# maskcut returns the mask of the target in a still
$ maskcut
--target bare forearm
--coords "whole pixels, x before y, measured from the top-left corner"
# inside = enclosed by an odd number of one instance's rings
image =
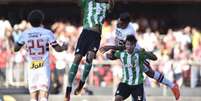
[[[154,52],[147,52],[146,55],[147,53],[147,58],[154,61],[157,60],[157,56],[154,54],[152,53]]]
[[[15,43],[14,48],[14,52],[18,52],[21,48],[23,45],[19,44],[20,43]]]

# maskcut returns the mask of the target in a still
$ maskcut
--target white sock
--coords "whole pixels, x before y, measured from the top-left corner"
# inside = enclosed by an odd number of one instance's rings
[[[163,84],[171,88],[174,86],[174,83],[164,77],[164,75],[163,75],[159,72],[155,71],[154,74],[154,79]]]

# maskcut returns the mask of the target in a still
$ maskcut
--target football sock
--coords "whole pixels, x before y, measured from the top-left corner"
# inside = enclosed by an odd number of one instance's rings
[[[86,63],[84,67],[84,69],[83,74],[81,79],[84,83],[85,81],[88,76],[92,66],[92,64]]]
[[[75,77],[78,69],[78,65],[76,64],[72,64],[68,74],[68,87],[72,87],[72,84]]]
[[[164,75],[159,72],[155,71],[154,72],[154,79],[163,84],[171,88],[174,86],[174,83],[164,77]]]

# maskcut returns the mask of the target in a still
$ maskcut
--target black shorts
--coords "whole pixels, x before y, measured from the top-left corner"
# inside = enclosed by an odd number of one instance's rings
[[[88,51],[92,51],[96,53],[98,51],[100,44],[101,37],[101,33],[100,33],[93,31],[85,29],[84,28],[80,36],[79,37],[76,48],[75,53],[76,54],[82,54],[80,55],[85,56]]]
[[[119,83],[118,87],[116,91],[115,96],[118,95],[123,97],[123,101],[124,100],[130,96],[131,94],[132,96],[134,101],[145,101],[143,100],[144,98],[144,89],[143,84],[137,85],[128,85],[124,83]]]

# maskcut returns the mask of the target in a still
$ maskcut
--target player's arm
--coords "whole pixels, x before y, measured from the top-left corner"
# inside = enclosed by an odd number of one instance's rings
[[[62,46],[58,44],[54,35],[51,31],[50,31],[48,35],[48,43],[56,50],[54,51],[61,52],[65,50],[67,50],[68,46],[66,43],[65,44],[64,42]]]
[[[66,43],[63,43],[63,45],[61,47],[57,42],[53,42],[55,43],[51,46],[58,52],[61,52],[65,50],[67,50],[68,46]]]
[[[21,44],[17,42],[17,43],[14,44],[14,52],[18,52],[23,46],[23,44]]]
[[[108,53],[107,52],[106,57],[111,60],[115,60],[120,58],[120,51],[119,50],[115,51],[116,50],[110,50],[112,51]]]
[[[111,45],[107,45],[109,46],[104,46],[99,49],[101,53],[104,53],[112,49],[113,50],[120,50],[124,49],[124,46],[119,46]]]
[[[157,60],[157,56],[154,54],[152,53],[154,52],[148,51],[144,51],[146,50],[142,49],[143,53],[144,53],[145,59],[149,59],[154,61]]]

